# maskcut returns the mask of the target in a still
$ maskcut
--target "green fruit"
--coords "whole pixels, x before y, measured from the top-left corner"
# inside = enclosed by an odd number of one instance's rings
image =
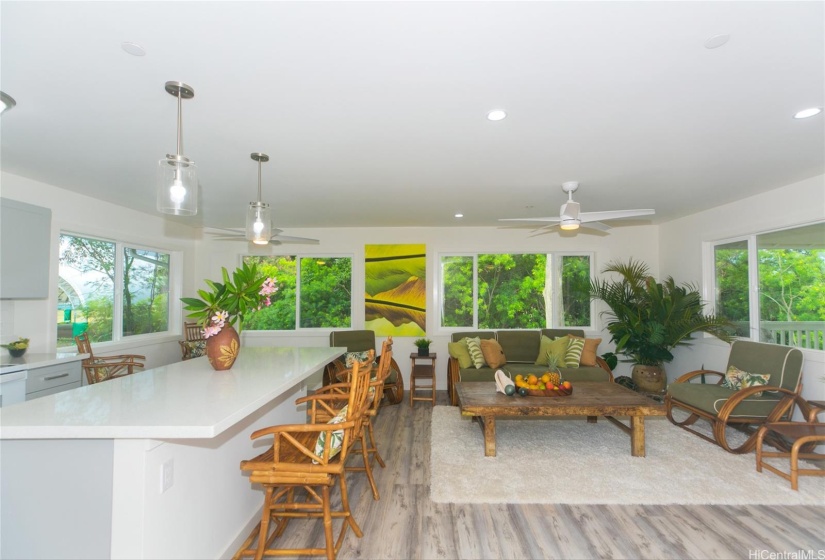
[[[513,385],[507,385],[504,390],[505,394],[508,396],[513,396],[515,393],[515,386]]]
[[[522,387],[518,391],[521,396],[526,396],[528,395],[528,391],[526,388]]]

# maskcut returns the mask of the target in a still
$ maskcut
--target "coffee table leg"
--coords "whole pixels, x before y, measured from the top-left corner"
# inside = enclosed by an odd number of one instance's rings
[[[644,416],[631,416],[631,455],[637,457],[645,457],[646,455],[645,449],[644,428]]]
[[[495,416],[482,416],[481,420],[483,427],[485,450],[485,456],[492,457],[496,456],[495,425]]]

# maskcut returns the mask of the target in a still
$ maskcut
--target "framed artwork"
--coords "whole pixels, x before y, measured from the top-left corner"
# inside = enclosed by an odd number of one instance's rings
[[[365,245],[365,328],[373,331],[380,336],[406,336],[419,337],[425,335],[426,323],[426,246],[422,244],[386,244],[384,245]]]

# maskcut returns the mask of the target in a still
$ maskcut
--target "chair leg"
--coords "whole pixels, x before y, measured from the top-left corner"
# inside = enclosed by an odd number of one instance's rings
[[[260,525],[260,530],[258,536],[258,545],[254,560],[262,560],[266,546],[269,524],[271,517],[271,504],[274,488],[267,486]]]
[[[369,443],[370,443],[369,451],[374,457],[378,463],[384,469],[386,466],[384,462],[377,449],[377,445],[374,433],[372,418],[370,417],[367,424],[368,434]]]
[[[340,547],[346,532],[347,527],[350,527],[358,538],[362,537],[363,533],[352,515],[349,502],[346,481],[346,474],[342,473],[339,477],[341,492],[342,510],[344,514],[344,520],[339,538],[338,544],[336,546],[336,550]]]
[[[363,459],[364,467],[370,485],[372,490],[374,500],[379,500],[380,498],[378,490],[373,476],[369,456],[369,451],[367,443],[367,435],[362,426],[360,441],[362,458]]]

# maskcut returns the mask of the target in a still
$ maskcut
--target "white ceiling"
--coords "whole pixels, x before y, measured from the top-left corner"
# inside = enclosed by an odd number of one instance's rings
[[[657,223],[825,173],[825,118],[792,119],[796,110],[825,104],[825,46],[823,2],[15,2],[0,2],[0,89],[16,98],[18,106],[2,116],[2,170],[147,212],[154,212],[156,161],[175,150],[176,100],[163,90],[166,80],[185,81],[195,89],[195,99],[183,102],[184,154],[197,162],[202,190],[200,210],[195,218],[175,218],[194,225],[242,226],[247,204],[257,193],[257,167],[248,154],[261,150],[272,157],[263,168],[263,199],[274,206],[275,225],[282,228],[360,226],[498,226],[500,217],[554,216],[565,199],[560,183],[578,179],[582,212],[655,207]],[[717,34],[730,34],[731,40],[719,49],[706,49],[703,42]],[[133,57],[120,48],[124,40],[143,45],[147,56]],[[484,118],[494,107],[508,111],[508,118],[497,123]]]

